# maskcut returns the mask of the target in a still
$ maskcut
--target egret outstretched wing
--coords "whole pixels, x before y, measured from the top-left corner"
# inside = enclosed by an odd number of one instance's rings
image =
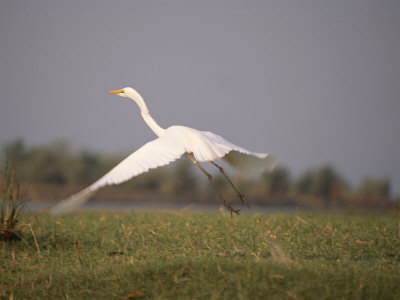
[[[217,134],[207,131],[202,131],[184,126],[171,126],[165,131],[169,134],[175,137],[184,145],[186,152],[193,153],[194,158],[200,162],[210,162],[218,159],[222,159],[235,169],[239,171],[241,175],[245,175],[251,177],[265,170],[270,171],[274,168],[276,161],[274,157],[267,153],[259,153],[253,152],[232,143]]]
[[[91,185],[80,192],[69,197],[49,210],[50,213],[55,214],[60,214],[69,212],[85,202],[91,197],[96,190],[107,185],[119,184],[151,169],[166,165],[179,158],[184,154],[185,150],[184,146],[171,134],[166,134],[150,142],[149,142],[123,160],[116,166],[102,177]]]
[[[211,143],[215,147],[220,147],[221,149],[225,149],[226,154],[218,158],[221,158],[236,170],[240,171],[240,174],[248,176],[253,176],[264,171],[270,171],[276,166],[276,161],[274,157],[267,153],[258,153],[250,151],[234,144],[228,141],[222,137],[211,132],[203,132],[203,133]]]

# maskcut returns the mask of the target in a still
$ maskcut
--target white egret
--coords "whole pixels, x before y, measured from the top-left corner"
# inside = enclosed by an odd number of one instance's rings
[[[183,126],[172,126],[166,129],[159,126],[150,115],[147,107],[141,95],[135,90],[129,87],[123,89],[110,91],[108,93],[130,98],[137,103],[141,111],[141,115],[146,123],[150,128],[158,137],[154,140],[149,142],[133,153],[126,158],[102,177],[91,185],[80,192],[71,196],[50,209],[50,213],[55,214],[60,214],[70,212],[88,200],[96,190],[108,185],[119,184],[151,169],[166,165],[176,160],[184,155],[196,165],[209,179],[225,207],[231,212],[237,213],[240,211],[233,208],[230,202],[225,201],[214,182],[213,178],[203,167],[199,162],[209,162],[215,166],[223,174],[242,202],[242,204],[246,204],[244,197],[237,189],[222,168],[214,161],[221,158],[234,168],[246,173],[259,172],[266,170],[272,170],[275,165],[275,159],[270,155],[266,153],[255,153],[238,146],[211,132],[201,131],[191,128]]]

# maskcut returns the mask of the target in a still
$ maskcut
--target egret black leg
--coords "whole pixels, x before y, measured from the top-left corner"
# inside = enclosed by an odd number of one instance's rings
[[[227,175],[222,167],[215,163],[216,162],[211,161],[210,163],[217,167],[221,174],[225,175],[224,176],[230,184],[232,188],[233,188],[237,195],[240,199],[242,203],[242,205],[246,205],[249,209],[250,207],[250,206],[246,201],[243,194],[238,191],[238,190],[230,179]]]
[[[232,218],[232,213],[235,213],[239,215],[239,211],[241,210],[237,210],[232,207],[232,203],[228,202],[224,199],[222,195],[218,189],[211,174],[208,173],[199,163],[193,156],[187,155],[186,156],[207,176],[207,177],[212,184],[216,192],[223,204],[230,212]]]

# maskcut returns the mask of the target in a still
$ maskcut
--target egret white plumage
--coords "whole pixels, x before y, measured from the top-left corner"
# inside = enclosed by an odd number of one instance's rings
[[[130,86],[122,89],[110,91],[108,93],[130,98],[139,106],[143,119],[150,128],[159,138],[149,142],[130,155],[93,184],[78,193],[73,195],[50,209],[50,213],[55,214],[67,213],[75,209],[85,202],[99,189],[108,185],[119,184],[151,169],[169,164],[184,155],[194,163],[209,179],[225,207],[231,212],[238,214],[239,210],[234,209],[230,202],[225,201],[214,182],[212,175],[207,172],[199,162],[208,162],[214,165],[226,178],[242,202],[242,204],[247,204],[243,196],[234,185],[225,172],[214,160],[223,159],[232,167],[245,173],[260,172],[273,169],[275,165],[275,159],[267,153],[255,153],[238,146],[211,132],[202,131],[183,126],[172,126],[166,129],[159,126],[150,115],[147,107],[141,95]]]

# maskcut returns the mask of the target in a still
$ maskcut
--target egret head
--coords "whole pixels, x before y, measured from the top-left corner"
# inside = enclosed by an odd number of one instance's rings
[[[115,94],[122,97],[127,97],[135,101],[143,112],[148,112],[146,105],[144,102],[143,98],[141,96],[137,91],[130,87],[125,87],[125,88],[117,90],[108,91],[109,94]]]
[[[117,90],[108,91],[109,94],[114,94],[118,95],[122,97],[128,97],[132,98],[133,97],[137,94],[138,94],[135,90],[130,87],[125,87],[125,88]]]

